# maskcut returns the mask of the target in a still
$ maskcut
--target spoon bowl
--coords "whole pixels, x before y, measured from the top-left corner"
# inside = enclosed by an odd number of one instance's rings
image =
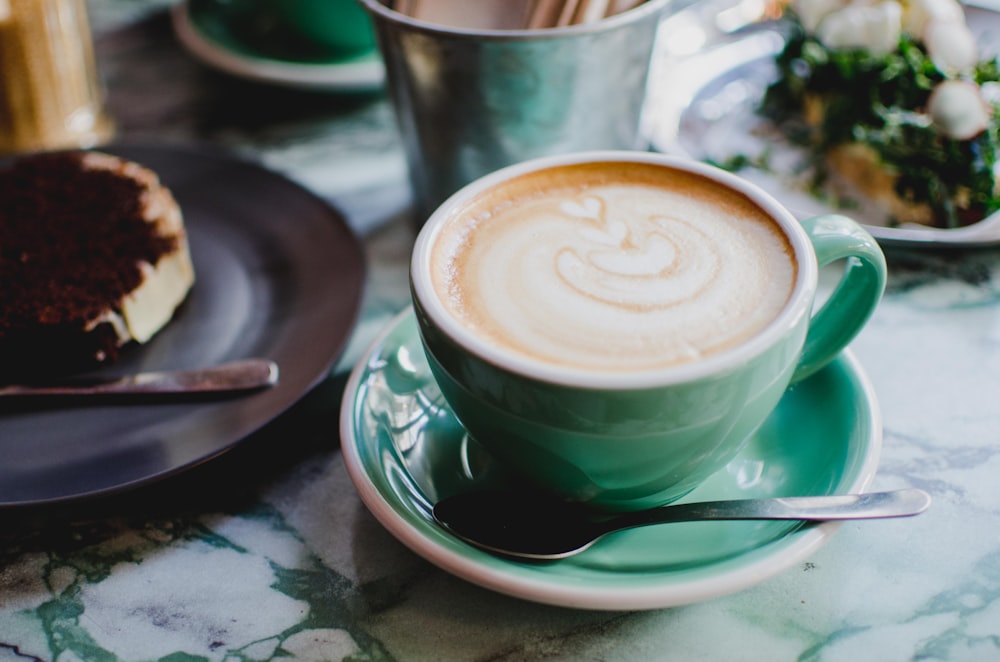
[[[647,510],[615,514],[596,512],[582,504],[566,502],[542,493],[527,492],[480,491],[459,494],[440,500],[433,508],[434,519],[445,529],[464,541],[487,551],[504,556],[532,560],[554,560],[568,557],[584,551],[604,536],[616,531],[648,525],[707,520],[786,520],[821,521],[890,518],[918,515],[930,506],[930,495],[915,488],[863,494],[732,500],[669,505]]]

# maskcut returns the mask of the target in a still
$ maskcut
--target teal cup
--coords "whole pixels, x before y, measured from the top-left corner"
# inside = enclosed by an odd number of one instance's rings
[[[375,49],[374,29],[370,18],[357,0],[277,0],[273,3],[273,10],[285,24],[314,44],[347,54],[355,54]]]
[[[217,5],[228,13],[230,20],[237,21],[239,25],[250,25],[256,31],[263,31],[267,34],[274,32],[294,42],[298,48],[314,53],[325,53],[331,57],[359,55],[376,49],[374,30],[370,17],[357,0],[216,0]]]
[[[643,509],[679,499],[730,462],[777,405],[790,383],[808,378],[838,355],[863,327],[880,301],[886,278],[885,259],[873,237],[844,215],[827,215],[800,221],[766,192],[728,172],[707,165],[658,154],[616,151],[575,153],[523,162],[494,172],[460,189],[432,214],[415,241],[411,265],[411,292],[423,346],[441,393],[471,437],[500,462],[536,486],[571,500],[613,511]],[[659,364],[655,355],[659,346],[687,346],[686,333],[718,339],[717,345]],[[615,292],[607,313],[580,312],[563,300],[587,289],[585,306],[606,305],[589,294],[591,287]],[[693,294],[682,304],[636,303],[639,289],[665,297],[677,277]],[[819,267],[842,261],[844,266],[839,283],[823,301],[816,302]],[[504,299],[497,325],[529,340],[511,344],[475,315],[492,310],[493,299]],[[651,346],[649,359],[618,357],[617,342]],[[519,224],[526,228],[523,243],[490,233]],[[593,348],[581,354],[581,365],[562,356],[564,345]],[[761,260],[750,227],[768,227]],[[648,308],[666,331],[651,334],[643,317]],[[729,329],[745,324],[737,309],[760,318],[739,335]],[[583,285],[563,282],[591,272],[598,274]],[[681,202],[666,204],[658,197],[660,188]],[[481,251],[463,256],[458,247],[469,243]],[[467,271],[476,275],[463,282],[453,274]],[[475,313],[455,312],[453,300]],[[632,184],[654,192],[631,194]],[[616,305],[629,312],[619,321]],[[636,283],[636,292],[621,283]]]

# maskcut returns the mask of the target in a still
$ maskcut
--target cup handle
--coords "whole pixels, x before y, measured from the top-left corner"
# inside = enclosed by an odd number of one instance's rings
[[[842,215],[831,214],[805,219],[802,223],[813,244],[820,268],[840,259],[846,259],[844,273],[839,283],[821,308],[813,314],[798,365],[792,378],[793,382],[808,377],[829,363],[859,332],[873,313],[884,291],[887,271],[885,258],[875,239],[855,221]]]

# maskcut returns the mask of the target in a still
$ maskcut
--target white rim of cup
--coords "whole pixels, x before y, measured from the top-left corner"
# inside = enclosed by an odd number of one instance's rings
[[[380,0],[358,0],[368,11],[394,23],[406,25],[415,29],[436,34],[501,40],[506,39],[541,39],[583,33],[602,32],[613,29],[619,24],[639,20],[642,16],[663,12],[673,0],[647,0],[634,7],[592,23],[558,27],[511,29],[497,29],[485,28],[481,29],[457,27],[428,22],[398,11],[386,5]]]
[[[818,280],[818,266],[814,250],[806,232],[798,220],[772,196],[755,185],[719,168],[685,158],[649,152],[613,151],[586,151],[539,158],[504,167],[468,184],[444,201],[430,216],[417,236],[412,253],[410,269],[411,287],[423,310],[442,331],[463,348],[487,362],[509,372],[547,383],[594,389],[618,390],[664,386],[691,381],[718,374],[744,364],[773,346],[802,315],[809,315]],[[742,193],[764,210],[782,227],[792,246],[798,269],[795,283],[788,301],[776,317],[763,329],[746,342],[696,362],[656,369],[621,372],[604,371],[553,365],[500,349],[475,335],[451,315],[437,297],[430,279],[429,252],[445,221],[453,215],[453,210],[464,206],[479,194],[516,176],[551,168],[590,162],[639,162],[679,169],[698,174]]]

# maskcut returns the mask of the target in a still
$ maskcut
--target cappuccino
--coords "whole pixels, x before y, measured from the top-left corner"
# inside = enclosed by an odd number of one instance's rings
[[[458,190],[429,217],[413,245],[410,280],[416,321],[431,377],[468,436],[509,469],[545,490],[604,510],[637,510],[675,501],[728,464],[774,410],[790,383],[807,379],[833,361],[864,325],[879,302],[885,282],[885,259],[873,237],[852,219],[836,214],[798,220],[767,193],[729,173],[698,162],[649,152],[599,151],[543,157],[498,170]],[[816,306],[819,267],[847,259],[843,275],[826,299]]]
[[[451,213],[434,242],[430,259],[432,288],[451,316],[480,338],[505,352],[547,364],[600,371],[634,371],[654,370],[691,362],[742,344],[768,326],[789,302],[799,270],[788,237],[773,218],[745,195],[698,174],[647,163],[601,162],[559,166],[522,175],[485,191]]]

